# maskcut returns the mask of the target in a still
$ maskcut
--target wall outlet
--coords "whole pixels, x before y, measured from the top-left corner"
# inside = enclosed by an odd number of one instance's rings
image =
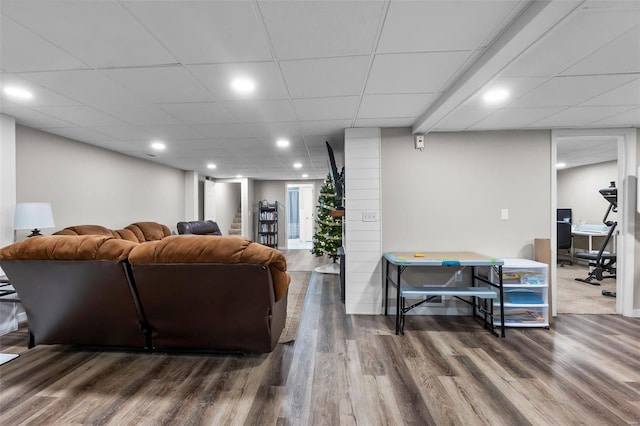
[[[509,218],[509,210],[507,209],[501,209],[501,219],[504,220],[508,220]]]

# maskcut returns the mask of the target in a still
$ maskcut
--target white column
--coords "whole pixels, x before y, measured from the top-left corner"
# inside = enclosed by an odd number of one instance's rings
[[[198,220],[198,173],[195,171],[185,171],[185,204],[184,221],[193,221]]]
[[[16,201],[16,152],[15,129],[15,119],[11,117],[0,115],[0,248],[10,244],[14,241],[13,219]],[[16,330],[18,325],[17,316],[17,308],[16,304],[10,303],[0,303],[0,335]],[[0,276],[5,274],[0,268]]]
[[[381,128],[362,128],[360,129],[346,129],[345,134],[345,211],[343,244],[346,253],[345,276],[345,298],[346,314],[381,314],[382,287],[381,268],[382,245],[381,240],[382,233],[381,226]]]
[[[16,201],[16,153],[15,130],[15,118],[0,115],[0,247],[3,247],[13,242],[13,217]]]

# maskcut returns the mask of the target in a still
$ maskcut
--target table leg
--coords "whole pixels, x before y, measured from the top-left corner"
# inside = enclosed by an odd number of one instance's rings
[[[396,265],[397,271],[397,278],[396,285],[397,289],[396,310],[396,335],[400,334],[400,324],[401,316],[400,318],[401,302],[401,272],[402,268],[398,265]]]

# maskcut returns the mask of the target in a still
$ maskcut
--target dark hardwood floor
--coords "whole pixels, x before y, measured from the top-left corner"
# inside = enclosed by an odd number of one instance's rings
[[[20,357],[0,367],[0,425],[67,425],[71,424],[150,425],[221,425],[225,424],[290,425],[634,425],[640,425],[640,320],[611,315],[560,315],[551,329],[508,329],[505,339],[493,337],[474,320],[464,317],[408,317],[405,336],[393,335],[393,317],[346,315],[340,300],[337,275],[312,274],[297,339],[293,344],[280,345],[269,355],[212,355],[100,352],[60,346],[40,346],[28,351],[26,327],[0,338],[0,352],[21,353]]]

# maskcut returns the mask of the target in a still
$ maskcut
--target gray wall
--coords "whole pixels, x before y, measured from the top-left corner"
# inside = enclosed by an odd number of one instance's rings
[[[523,131],[432,133],[425,136],[425,151],[415,150],[410,129],[382,129],[382,230],[383,252],[398,250],[419,251],[474,251],[502,258],[533,258],[533,239],[538,238],[550,238],[550,162],[551,154],[550,131]],[[501,220],[501,209],[509,209],[509,220]]]
[[[185,184],[184,171],[117,153],[29,128],[16,126],[17,202],[51,201],[56,228],[43,230],[46,235],[68,226],[82,224],[97,224],[112,228],[121,228],[137,221],[155,221],[166,225],[174,231],[178,221],[183,220],[185,205]]]
[[[599,189],[608,187],[611,181],[615,181],[617,186],[621,186],[618,181],[618,166],[617,161],[613,161],[566,169],[557,170],[557,207],[562,208],[572,208],[573,224],[593,224],[602,225],[602,220],[609,204],[599,193]],[[616,214],[611,214],[610,219],[615,220]]]

